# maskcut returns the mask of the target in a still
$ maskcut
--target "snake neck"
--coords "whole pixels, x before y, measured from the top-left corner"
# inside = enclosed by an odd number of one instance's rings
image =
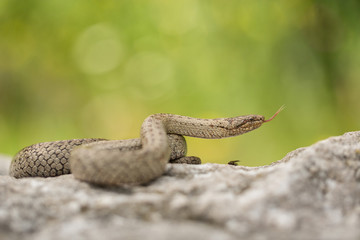
[[[213,139],[220,138],[224,138],[239,135],[253,130],[261,126],[264,121],[264,117],[257,115],[252,115],[242,116],[231,118],[203,119],[189,117],[185,116],[169,114],[165,114],[160,114],[151,115],[155,118],[159,120],[164,124],[165,130],[168,133],[183,135],[193,137]]]

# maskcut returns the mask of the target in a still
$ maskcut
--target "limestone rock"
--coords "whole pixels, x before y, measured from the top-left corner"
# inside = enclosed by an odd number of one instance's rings
[[[145,186],[131,187],[103,188],[78,181],[69,175],[52,178],[35,178],[17,179],[7,176],[0,176],[0,239],[165,239],[280,239],[360,239],[360,132],[351,132],[338,137],[333,137],[317,143],[309,147],[295,150],[276,163],[263,167],[256,168],[214,164],[192,165],[168,165],[165,175]]]

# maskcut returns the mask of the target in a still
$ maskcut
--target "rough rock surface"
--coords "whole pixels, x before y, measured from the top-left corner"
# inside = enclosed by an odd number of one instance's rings
[[[192,165],[169,165],[165,175],[146,186],[115,188],[102,188],[77,181],[70,175],[51,178],[35,178],[17,179],[7,176],[0,176],[0,239],[154,239],[158,240],[167,239],[290,239],[360,239],[360,132],[351,132],[338,137],[333,137],[317,143],[309,147],[296,150],[285,156],[283,160],[266,167],[254,168],[214,164]]]

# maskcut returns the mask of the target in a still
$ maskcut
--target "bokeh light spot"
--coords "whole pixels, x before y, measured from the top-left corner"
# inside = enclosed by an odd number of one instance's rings
[[[170,93],[174,87],[174,70],[172,62],[166,57],[156,53],[148,52],[143,52],[133,56],[131,59],[130,59],[125,67],[124,77],[131,85],[130,89],[132,94],[137,98],[154,99],[166,95]]]
[[[90,27],[83,31],[79,36],[75,44],[73,54],[76,61],[79,67],[84,73],[91,74],[100,74],[108,72],[116,68],[119,64],[121,60],[123,53],[123,48],[118,36],[116,30],[107,24],[101,23]]]
[[[197,26],[199,19],[198,12],[198,8],[197,1],[192,0],[174,1],[168,1],[158,0],[157,5],[156,18],[158,27],[161,31],[168,34],[177,35],[184,34]]]

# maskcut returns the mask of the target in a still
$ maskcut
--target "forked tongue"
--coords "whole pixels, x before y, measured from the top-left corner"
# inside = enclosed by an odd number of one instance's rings
[[[274,119],[285,107],[285,105],[282,105],[272,117],[267,120],[264,120],[264,122],[268,122]]]

